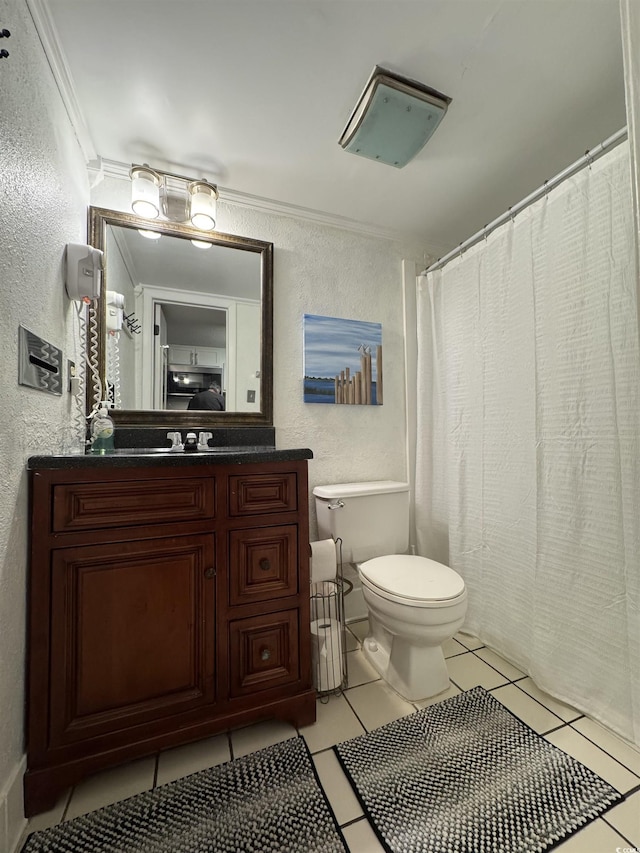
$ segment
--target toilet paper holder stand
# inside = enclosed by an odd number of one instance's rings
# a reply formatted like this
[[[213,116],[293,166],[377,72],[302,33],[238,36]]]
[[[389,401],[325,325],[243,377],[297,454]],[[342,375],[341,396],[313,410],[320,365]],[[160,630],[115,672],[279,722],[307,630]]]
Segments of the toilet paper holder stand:
[[[344,608],[345,580],[343,576],[342,540],[337,538],[337,570],[335,579],[310,584],[311,606],[312,659],[313,676],[316,691],[321,702],[328,703],[330,695],[338,693],[348,685],[345,613]]]

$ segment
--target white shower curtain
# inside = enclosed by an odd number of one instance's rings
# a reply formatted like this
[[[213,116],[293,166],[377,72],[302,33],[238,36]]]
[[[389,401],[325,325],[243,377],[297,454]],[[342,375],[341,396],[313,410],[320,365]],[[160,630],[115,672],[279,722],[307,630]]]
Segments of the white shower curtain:
[[[529,673],[541,688],[596,718],[630,740],[640,743],[640,380],[635,263],[628,148],[625,141],[440,270],[418,278],[418,382],[416,470],[416,529],[419,553],[452,565],[464,578],[470,595],[465,628]]]

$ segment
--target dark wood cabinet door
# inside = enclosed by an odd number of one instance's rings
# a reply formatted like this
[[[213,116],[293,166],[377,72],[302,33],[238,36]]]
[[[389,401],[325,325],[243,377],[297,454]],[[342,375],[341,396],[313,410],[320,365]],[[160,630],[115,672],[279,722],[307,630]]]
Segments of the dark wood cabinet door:
[[[50,746],[63,745],[215,702],[215,575],[213,534],[60,549],[52,553]]]

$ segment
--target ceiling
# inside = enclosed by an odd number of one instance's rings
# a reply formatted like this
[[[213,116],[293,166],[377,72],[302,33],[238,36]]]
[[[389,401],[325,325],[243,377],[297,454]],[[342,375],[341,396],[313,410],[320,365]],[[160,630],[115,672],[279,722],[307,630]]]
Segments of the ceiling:
[[[95,155],[121,163],[146,162],[158,168],[212,180],[220,186],[221,198],[234,193],[275,202],[294,213],[318,212],[346,223],[350,220],[379,231],[418,238],[428,252],[438,255],[458,244],[626,124],[618,0],[109,0],[28,0],[45,21],[65,59],[78,107],[77,126],[83,123]],[[338,139],[375,65],[417,80],[453,98],[447,114],[426,147],[401,170],[342,151]]]
[[[111,236],[115,240],[134,285],[143,284],[166,288],[171,292],[190,291],[238,299],[261,300],[261,274],[262,256],[256,252],[240,250],[229,246],[211,245],[207,248],[194,248],[189,241],[183,238],[164,235],[158,240],[151,240],[141,236],[135,228],[107,226],[107,249],[109,253]]]
[[[195,347],[226,347],[226,326],[227,318],[226,311],[196,307],[163,304],[162,309],[167,325],[167,339],[171,344]]]

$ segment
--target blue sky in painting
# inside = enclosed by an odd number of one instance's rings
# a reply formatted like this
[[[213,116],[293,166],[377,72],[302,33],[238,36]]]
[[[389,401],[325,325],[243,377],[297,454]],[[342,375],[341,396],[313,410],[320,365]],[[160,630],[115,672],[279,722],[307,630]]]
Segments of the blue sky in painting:
[[[359,370],[361,365],[358,347],[363,344],[371,348],[373,377],[376,377],[376,347],[382,344],[382,324],[363,321],[349,320],[305,314],[304,319],[304,376],[332,378],[347,367],[354,373]]]

